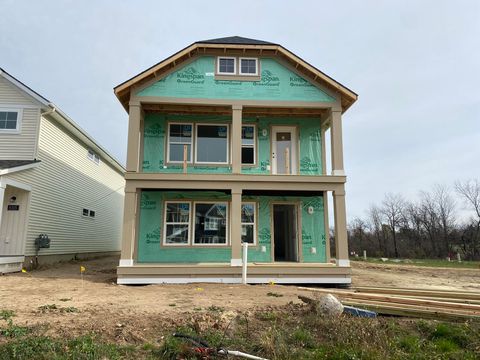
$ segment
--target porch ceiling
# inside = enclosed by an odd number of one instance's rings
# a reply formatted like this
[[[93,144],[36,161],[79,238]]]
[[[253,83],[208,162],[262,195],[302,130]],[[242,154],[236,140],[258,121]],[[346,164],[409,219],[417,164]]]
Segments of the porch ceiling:
[[[176,114],[213,115],[232,115],[232,106],[210,106],[196,105],[174,104],[142,104],[142,107],[145,112],[161,113]],[[328,111],[327,109],[306,108],[284,107],[244,107],[242,111],[242,117],[268,116],[291,117],[309,117],[320,118],[327,115]]]

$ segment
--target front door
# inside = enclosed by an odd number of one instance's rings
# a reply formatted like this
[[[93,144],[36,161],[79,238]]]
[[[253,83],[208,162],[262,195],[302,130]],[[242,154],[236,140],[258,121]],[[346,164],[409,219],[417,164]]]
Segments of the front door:
[[[7,186],[5,190],[0,222],[0,257],[17,256],[24,256],[26,229],[27,226],[26,221],[28,201],[28,192],[24,190],[11,186]]]
[[[298,262],[297,220],[297,210],[295,204],[273,204],[273,211],[274,215],[273,220],[274,256],[274,261],[281,261]]]
[[[291,126],[274,126],[272,129],[272,174],[296,174],[297,170],[297,139],[296,128]]]

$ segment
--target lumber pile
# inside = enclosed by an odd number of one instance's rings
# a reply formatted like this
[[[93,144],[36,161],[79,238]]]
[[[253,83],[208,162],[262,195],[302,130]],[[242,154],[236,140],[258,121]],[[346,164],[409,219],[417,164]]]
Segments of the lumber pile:
[[[438,290],[416,289],[409,289],[378,287],[361,287],[349,289],[331,289],[299,287],[299,289],[320,293],[329,293],[335,295],[345,305],[353,306],[374,311],[380,314],[450,320],[480,319],[480,293],[476,292],[462,292]]]

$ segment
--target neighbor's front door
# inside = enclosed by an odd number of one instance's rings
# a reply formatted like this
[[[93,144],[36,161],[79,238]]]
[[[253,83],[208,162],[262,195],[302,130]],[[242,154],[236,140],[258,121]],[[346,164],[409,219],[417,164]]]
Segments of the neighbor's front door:
[[[274,126],[272,129],[272,174],[296,174],[297,170],[297,136],[296,127],[290,126]]]

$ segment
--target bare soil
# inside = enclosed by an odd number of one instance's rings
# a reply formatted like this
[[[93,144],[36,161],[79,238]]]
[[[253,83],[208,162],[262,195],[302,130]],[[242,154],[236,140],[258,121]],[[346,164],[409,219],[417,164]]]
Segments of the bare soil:
[[[64,263],[25,273],[8,274],[0,277],[0,310],[13,310],[16,315],[13,319],[15,324],[39,327],[44,327],[47,335],[71,337],[91,332],[118,343],[129,343],[158,342],[162,329],[175,327],[199,318],[210,327],[239,313],[247,315],[258,310],[280,309],[289,303],[301,303],[296,296],[307,293],[294,286],[266,285],[235,285],[213,284],[124,286],[115,285],[115,268],[118,263],[117,256],[87,261]],[[480,291],[480,270],[470,269],[450,269],[419,267],[404,265],[388,265],[353,262],[353,286],[392,286],[399,287]],[[79,266],[84,266],[86,270],[82,280]]]

